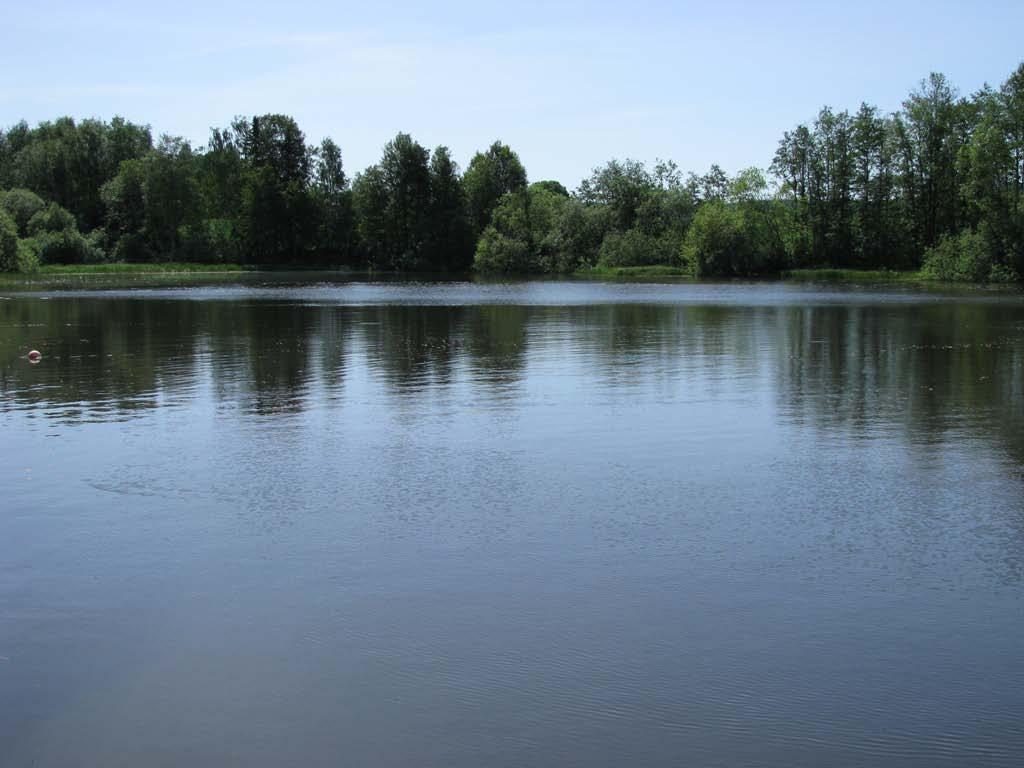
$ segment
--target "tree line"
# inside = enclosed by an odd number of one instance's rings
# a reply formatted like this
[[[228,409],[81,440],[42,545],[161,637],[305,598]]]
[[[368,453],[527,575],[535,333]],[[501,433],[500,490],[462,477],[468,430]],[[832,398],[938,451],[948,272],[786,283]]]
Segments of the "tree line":
[[[279,114],[237,118],[226,128],[213,128],[206,146],[195,148],[183,138],[164,135],[154,141],[150,127],[115,118],[110,121],[61,119],[31,127],[23,121],[0,133],[0,270],[30,271],[40,264],[167,261],[218,262],[287,266],[335,266],[392,271],[567,273],[586,268],[662,265],[684,268],[696,276],[742,276],[802,267],[917,269],[939,279],[1010,281],[1024,277],[1024,63],[998,89],[987,86],[962,98],[943,75],[933,74],[910,93],[899,111],[888,115],[865,103],[854,113],[823,108],[812,122],[786,131],[767,170],[751,168],[730,176],[714,165],[705,175],[683,174],[672,160],[649,166],[633,160],[613,160],[596,169],[572,191],[556,181],[529,182],[525,167],[512,149],[499,141],[474,155],[463,172],[444,145],[430,150],[402,132],[385,145],[380,161],[350,179],[339,146],[330,138],[311,146],[293,118]]]

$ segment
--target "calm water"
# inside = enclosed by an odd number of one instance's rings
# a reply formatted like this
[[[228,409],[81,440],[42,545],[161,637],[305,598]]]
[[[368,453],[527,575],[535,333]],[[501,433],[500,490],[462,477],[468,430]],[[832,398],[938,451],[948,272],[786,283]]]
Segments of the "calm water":
[[[1009,293],[739,285],[296,283],[259,278],[244,285],[0,293],[0,766],[95,766],[1019,766],[1024,760],[1024,295]],[[22,357],[33,346],[45,354],[34,367]]]

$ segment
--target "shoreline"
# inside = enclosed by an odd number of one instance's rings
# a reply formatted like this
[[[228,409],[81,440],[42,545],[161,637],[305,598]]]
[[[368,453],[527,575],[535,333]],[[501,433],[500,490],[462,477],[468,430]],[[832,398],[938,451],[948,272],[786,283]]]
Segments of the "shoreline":
[[[898,271],[845,269],[828,267],[792,269],[757,275],[709,278],[705,279],[695,277],[685,268],[666,265],[619,267],[591,267],[560,275],[524,273],[520,274],[388,272],[333,266],[314,268],[284,265],[252,266],[237,264],[211,264],[180,262],[162,263],[48,264],[30,273],[0,273],[0,286],[28,285],[67,278],[140,277],[208,277],[289,273],[332,274],[385,279],[401,278],[482,280],[486,281],[516,279],[611,280],[625,282],[646,282],[665,279],[674,282],[708,282],[751,281],[801,283],[863,284],[868,283],[948,285],[986,285],[982,283],[953,282],[949,283],[924,276],[919,270]]]

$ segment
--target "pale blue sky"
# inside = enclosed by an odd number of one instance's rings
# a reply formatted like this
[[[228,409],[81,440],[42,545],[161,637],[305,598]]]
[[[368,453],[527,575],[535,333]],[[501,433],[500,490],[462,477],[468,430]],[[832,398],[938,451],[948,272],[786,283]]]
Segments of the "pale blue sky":
[[[520,153],[531,179],[556,178],[573,188],[592,167],[613,157],[672,158],[685,170],[703,171],[714,161],[731,171],[750,165],[768,166],[781,132],[813,117],[821,105],[855,109],[863,99],[890,112],[929,71],[942,71],[966,94],[988,81],[997,86],[1024,58],[1024,2],[675,2],[564,3],[527,0],[496,5],[479,2],[328,2],[320,0],[143,3],[46,1],[7,4],[0,27],[0,123],[6,126],[23,117],[33,123],[60,115],[110,117],[117,114],[205,144],[210,125],[227,125],[233,115],[278,111],[293,115],[312,142],[330,134],[340,145],[350,174],[377,160],[382,144],[402,129],[429,146],[446,143],[464,167],[475,150],[500,137]]]

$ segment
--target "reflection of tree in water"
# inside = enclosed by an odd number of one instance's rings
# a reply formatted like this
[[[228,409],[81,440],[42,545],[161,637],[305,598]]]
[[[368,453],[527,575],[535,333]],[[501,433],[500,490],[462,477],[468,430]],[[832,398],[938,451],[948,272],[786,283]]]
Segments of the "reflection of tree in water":
[[[514,396],[524,376],[529,342],[528,328],[531,322],[535,322],[539,308],[498,304],[474,306],[468,310],[464,331],[466,361],[471,379],[479,393],[489,399],[506,400]]]
[[[195,380],[191,340],[181,332],[196,325],[196,305],[190,302],[144,301],[99,302],[86,299],[65,299],[0,302],[0,380],[5,402],[62,406],[62,418],[74,420],[98,410],[123,414],[154,407],[157,394],[191,388]],[[21,358],[30,345],[43,348],[44,364],[29,368]]]
[[[371,370],[391,386],[403,391],[412,391],[449,385],[452,381],[454,360],[461,346],[458,330],[466,308],[398,305],[361,308],[356,314],[358,332],[364,344],[366,360]]]
[[[527,307],[503,305],[459,306],[416,306],[399,305],[357,308],[352,310],[353,332],[360,342],[370,371],[389,387],[406,394],[448,388],[457,381],[460,366],[466,366],[471,380],[495,389],[518,380],[525,362],[527,342],[527,325],[531,310]]]
[[[246,350],[250,376],[247,397],[254,411],[263,414],[301,411],[312,374],[309,352],[310,340],[316,328],[314,313],[302,306],[288,303],[258,302],[244,305],[241,310],[247,317],[245,324],[248,329]]]
[[[913,462],[928,463],[951,447],[969,453],[971,440],[1004,454],[1011,484],[1024,479],[1024,331],[1019,308],[1002,304],[935,304],[899,307],[790,307],[778,309],[780,341],[776,351],[777,373],[775,390],[782,419],[801,427],[853,438],[872,438],[884,432],[908,445]],[[990,565],[1000,578],[1018,581],[1024,574],[1024,519],[1021,507],[996,509],[986,523],[997,537],[1001,563]],[[974,485],[971,459],[962,458],[963,489],[968,492]],[[965,532],[978,526],[969,508],[963,509]],[[906,526],[927,526],[933,522],[913,516],[901,521]],[[891,514],[900,514],[900,502],[893,497]]]
[[[781,337],[777,349],[777,391],[783,415],[797,423],[814,425],[825,429],[848,428],[862,434],[881,423],[898,426],[913,440],[932,444],[953,430],[972,430],[982,435],[998,434],[1005,447],[1017,462],[1024,462],[1024,398],[1021,391],[1024,360],[1020,311],[1012,306],[996,304],[920,304],[901,308],[865,307],[787,307],[776,310]]]
[[[315,325],[310,342],[310,353],[318,367],[317,372],[320,382],[327,393],[337,392],[343,386],[347,364],[347,351],[349,333],[352,326],[351,313],[346,308],[334,307],[323,307],[315,311]]]
[[[595,379],[607,386],[629,390],[651,387],[669,394],[680,380],[696,385],[700,381],[737,381],[754,376],[764,364],[758,349],[773,333],[760,319],[761,310],[707,305],[630,304],[626,305],[597,305],[574,307],[569,310],[573,348],[586,355],[585,363]]]
[[[866,434],[871,429],[896,427],[914,441],[935,441],[955,430],[969,430],[983,438],[994,436],[1016,461],[1024,464],[1024,323],[1019,306],[1009,302],[940,302],[901,304],[752,307],[652,304],[555,307],[513,305],[317,307],[297,303],[66,297],[0,300],[0,408],[59,407],[64,418],[126,416],[159,403],[187,402],[207,380],[216,402],[264,413],[301,411],[315,387],[326,393],[340,388],[351,367],[362,365],[399,398],[420,392],[447,390],[463,376],[476,393],[506,401],[518,391],[530,356],[550,355],[555,365],[574,365],[578,373],[623,388],[693,380],[709,391],[720,381],[740,386],[756,375],[774,388],[781,418],[794,424]],[[44,353],[44,364],[30,367],[22,357],[37,341]]]

